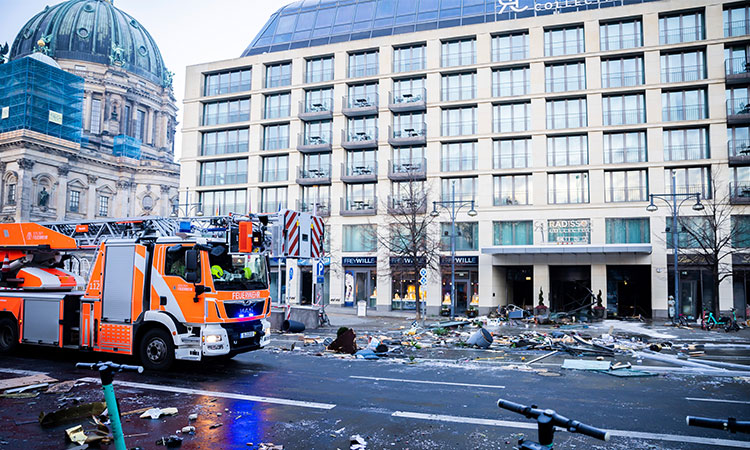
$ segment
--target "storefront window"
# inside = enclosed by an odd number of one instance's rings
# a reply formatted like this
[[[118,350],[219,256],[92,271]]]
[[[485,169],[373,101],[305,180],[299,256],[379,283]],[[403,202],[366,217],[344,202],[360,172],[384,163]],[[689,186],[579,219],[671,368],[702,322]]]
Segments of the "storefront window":
[[[392,309],[397,310],[416,310],[416,301],[418,297],[425,302],[425,292],[420,291],[419,279],[419,275],[414,272],[413,268],[396,266],[391,268],[392,280]]]
[[[479,295],[478,272],[476,265],[457,265],[455,272],[455,314],[462,314],[469,308],[472,298]],[[442,289],[441,308],[444,307],[450,308],[451,285],[452,275],[450,261],[445,261],[449,263],[442,266]]]
[[[376,257],[365,257],[363,258],[343,258],[344,272],[344,306],[356,306],[357,302],[362,301],[366,301],[368,307],[373,308],[376,306],[377,292],[377,270],[375,266]],[[372,263],[374,265],[366,267],[350,265],[363,261],[368,264]]]
[[[373,252],[377,250],[376,241],[376,229],[374,225],[343,225],[343,238],[344,236],[343,249],[344,252]]]

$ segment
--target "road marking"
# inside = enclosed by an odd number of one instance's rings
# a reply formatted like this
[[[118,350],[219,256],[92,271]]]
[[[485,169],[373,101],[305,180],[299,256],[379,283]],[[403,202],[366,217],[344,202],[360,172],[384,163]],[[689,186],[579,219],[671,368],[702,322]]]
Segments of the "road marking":
[[[31,376],[36,375],[46,375],[49,373],[45,372],[36,371],[28,370],[14,369],[8,368],[0,368],[0,372],[11,373],[11,374]]]
[[[611,436],[649,440],[654,440],[690,443],[740,448],[750,448],[750,442],[733,440],[681,435],[665,434],[641,432],[624,430],[607,430]],[[517,429],[537,429],[537,424],[529,422],[521,422],[491,419],[457,416],[430,414],[402,411],[396,411],[390,416],[395,417],[467,424],[484,425],[512,428]]]
[[[475,387],[485,388],[500,389],[504,389],[506,386],[496,385],[472,384],[449,382],[432,381],[422,380],[405,379],[389,378],[373,377],[361,376],[350,376],[350,378],[371,380],[376,381],[383,381],[402,382],[424,384],[429,384],[448,385],[452,386]]]
[[[306,408],[331,410],[336,406],[335,404],[319,403],[280,398],[257,396],[225,392],[207,390],[184,388],[174,386],[158,385],[120,381],[115,380],[114,384],[119,386],[128,387],[139,389],[160,391],[174,393],[182,393],[191,395],[208,396],[267,403]],[[83,378],[79,381],[95,383],[100,383],[100,380],[95,378]]]
[[[685,397],[687,398],[684,399],[693,401],[714,402],[727,403],[746,404],[750,404],[750,401],[727,400],[721,399],[698,398]]]

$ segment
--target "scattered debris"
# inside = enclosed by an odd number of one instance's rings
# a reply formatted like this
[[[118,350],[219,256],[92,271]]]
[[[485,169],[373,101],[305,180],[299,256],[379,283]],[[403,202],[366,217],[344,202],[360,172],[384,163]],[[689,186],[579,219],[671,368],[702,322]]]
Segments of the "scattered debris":
[[[209,429],[215,429],[220,427],[224,425],[221,423],[215,423],[211,425],[210,424]]]
[[[197,429],[193,426],[186,426],[182,428],[181,431],[184,434],[194,434],[196,430]]]
[[[156,445],[162,445],[168,448],[179,448],[182,444],[182,438],[175,435],[171,435],[169,436],[163,437],[156,441]]]
[[[139,417],[143,419],[146,418],[154,419],[158,419],[163,416],[167,416],[176,415],[178,412],[177,408],[171,407],[169,408],[151,408],[142,413]]]
[[[93,416],[97,416],[105,412],[106,406],[104,402],[93,402],[60,409],[54,412],[48,413],[42,412],[39,417],[39,422],[42,427],[49,427],[56,426]]]
[[[367,442],[363,437],[358,434],[357,434],[350,436],[350,450],[365,450],[367,447]]]
[[[76,426],[65,430],[66,435],[70,442],[80,445],[85,444],[87,437],[81,424]]]
[[[352,329],[346,328],[345,331],[341,332],[337,338],[327,347],[330,350],[335,351],[340,353],[353,354],[357,353],[356,335]]]
[[[34,375],[15,378],[0,380],[0,391],[5,391],[5,393],[13,393],[8,391],[13,389],[22,387],[54,383],[58,381],[58,380],[42,374]]]
[[[188,416],[188,420],[190,421],[194,421],[197,420],[198,416],[198,414],[197,413],[193,413]]]
[[[258,449],[259,450],[283,450],[283,445],[273,444],[275,443],[260,443]]]
[[[609,370],[610,368],[610,362],[606,361],[578,360],[569,359],[565,359],[562,366],[563,369],[580,370],[590,370],[594,371]]]
[[[65,381],[54,384],[47,389],[46,393],[69,393],[76,384],[77,380],[68,380],[70,381]]]

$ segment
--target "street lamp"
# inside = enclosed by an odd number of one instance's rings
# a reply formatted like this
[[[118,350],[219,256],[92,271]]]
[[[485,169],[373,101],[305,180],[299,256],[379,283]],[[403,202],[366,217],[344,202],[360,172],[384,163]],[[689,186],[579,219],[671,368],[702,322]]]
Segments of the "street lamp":
[[[186,203],[182,204],[179,203],[179,196],[178,199],[178,203],[174,204],[170,216],[172,218],[176,218],[182,215],[183,217],[188,216],[195,210],[195,216],[202,217],[204,214],[202,210],[200,202],[189,203],[189,188],[186,189]]]
[[[468,206],[470,208],[467,214],[471,217],[475,217],[477,213],[474,200],[455,200],[455,181],[451,182],[451,200],[433,201],[433,211],[429,214],[433,217],[439,216],[438,207],[444,208],[450,213],[451,223],[451,312],[451,319],[455,318],[455,305],[456,301],[455,296],[455,239],[456,235],[455,224],[455,220],[458,212],[463,208]]]
[[[680,307],[679,286],[679,269],[678,254],[679,250],[678,243],[678,231],[677,224],[679,211],[685,201],[694,198],[696,202],[691,208],[695,211],[701,211],[705,209],[704,205],[701,202],[701,195],[699,192],[693,193],[676,193],[676,174],[674,170],[671,172],[672,180],[672,192],[661,194],[649,194],[650,204],[645,208],[649,212],[656,212],[658,209],[653,200],[657,199],[662,200],[670,209],[672,216],[672,236],[674,260],[674,284],[673,288],[675,304],[675,312],[672,318],[672,322],[675,323],[681,311]]]

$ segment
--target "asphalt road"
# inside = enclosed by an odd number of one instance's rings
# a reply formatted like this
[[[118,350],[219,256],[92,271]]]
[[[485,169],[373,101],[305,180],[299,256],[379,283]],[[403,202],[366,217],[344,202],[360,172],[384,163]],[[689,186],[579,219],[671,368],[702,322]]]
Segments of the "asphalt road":
[[[561,414],[614,432],[608,443],[566,432],[556,433],[556,449],[675,449],[750,448],[750,435],[738,435],[686,426],[685,415],[750,418],[750,378],[667,374],[646,378],[623,378],[547,366],[555,376],[512,370],[498,364],[425,359],[364,361],[316,355],[305,351],[280,351],[276,349],[243,354],[226,363],[180,364],[169,373],[119,374],[116,388],[122,412],[148,407],[178,407],[179,415],[158,420],[139,419],[136,413],[124,417],[124,427],[129,447],[160,448],[154,441],[188,425],[188,413],[199,413],[195,435],[184,436],[183,449],[250,449],[265,441],[284,445],[284,449],[349,449],[349,436],[359,434],[368,442],[367,449],[511,449],[521,434],[536,438],[535,424],[524,418],[496,407],[498,398],[555,409]],[[41,411],[49,411],[78,401],[95,401],[102,398],[97,383],[83,383],[66,394],[43,394],[31,399],[0,398],[0,449],[66,449],[63,430],[71,425],[42,429],[35,421]],[[96,356],[27,348],[0,362],[0,379],[40,371],[61,380],[79,379],[96,375],[74,368],[74,361],[96,361]],[[87,420],[77,422],[90,429]]]

